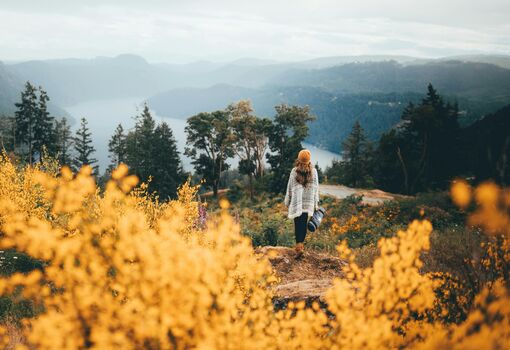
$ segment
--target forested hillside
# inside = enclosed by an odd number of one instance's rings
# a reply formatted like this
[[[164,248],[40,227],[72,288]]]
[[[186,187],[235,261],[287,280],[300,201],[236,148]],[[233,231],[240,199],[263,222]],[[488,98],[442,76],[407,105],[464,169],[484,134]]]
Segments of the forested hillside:
[[[482,180],[494,179],[501,183],[510,184],[510,104],[494,113],[487,116],[471,125],[463,131],[463,142],[462,147],[467,151],[466,168],[471,169],[472,173],[477,179]]]
[[[12,114],[14,99],[19,89],[13,92],[12,77],[16,78],[20,87],[25,79],[45,87],[54,103],[64,106],[90,100],[132,97],[147,98],[150,105],[160,116],[186,118],[200,112],[221,109],[234,101],[250,99],[258,116],[273,117],[274,106],[283,103],[294,105],[309,105],[317,120],[311,124],[307,142],[334,152],[341,151],[341,143],[358,119],[370,140],[377,140],[382,133],[398,123],[404,106],[411,102],[417,102],[430,81],[448,101],[459,104],[459,124],[466,126],[506,105],[510,100],[510,69],[501,68],[508,62],[507,56],[463,56],[453,60],[422,60],[404,56],[361,56],[327,57],[293,63],[278,63],[265,60],[244,59],[226,63],[200,62],[185,64],[153,64],[136,55],[121,55],[114,58],[76,59],[33,61],[0,67],[0,80],[4,86],[0,91],[0,109]]]
[[[12,114],[15,110],[14,103],[18,97],[18,93],[21,86],[19,83],[6,68],[6,66],[0,61],[0,115]]]
[[[426,83],[415,92],[386,93],[382,92],[338,93],[329,92],[319,87],[304,86],[300,87],[289,86],[279,87],[274,86],[260,89],[253,89],[227,85],[223,84],[204,89],[197,88],[175,89],[152,97],[148,101],[152,108],[160,115],[184,118],[203,111],[220,109],[232,102],[244,99],[250,99],[257,114],[270,117],[274,115],[273,106],[283,103],[299,105],[309,105],[313,114],[317,116],[317,120],[310,124],[310,132],[307,142],[337,153],[341,150],[341,142],[347,136],[356,120],[360,122],[370,140],[377,140],[383,133],[398,123],[404,107],[410,102],[416,102],[420,100],[427,85]],[[446,100],[459,103],[460,111],[459,121],[462,126],[468,125],[482,116],[500,108],[504,105],[503,101],[477,101],[464,97],[457,97],[453,95],[445,95]]]
[[[350,93],[371,91],[376,92],[396,92],[419,91],[423,85],[432,82],[440,89],[449,94],[470,97],[477,97],[490,96],[494,98],[506,96],[510,93],[510,86],[508,82],[510,78],[510,70],[486,63],[471,63],[456,61],[435,62],[423,64],[403,65],[393,61],[383,62],[351,63],[335,67],[317,70],[290,70],[270,83],[291,86],[312,86],[321,87],[328,91],[339,93]]]

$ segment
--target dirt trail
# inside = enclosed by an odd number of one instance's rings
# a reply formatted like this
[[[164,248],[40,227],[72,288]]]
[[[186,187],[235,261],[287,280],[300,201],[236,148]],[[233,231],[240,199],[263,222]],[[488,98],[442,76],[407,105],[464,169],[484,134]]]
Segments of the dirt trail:
[[[340,185],[320,185],[320,193],[323,195],[331,196],[339,199],[343,199],[351,195],[363,196],[362,203],[368,205],[377,205],[381,204],[386,201],[391,201],[398,197],[404,197],[402,196],[393,194],[385,192],[380,190],[374,189],[373,190],[359,189],[352,188]]]
[[[279,280],[278,285],[274,288],[276,303],[285,303],[289,301],[296,301],[300,300],[311,301],[316,300],[323,301],[324,295],[327,289],[332,286],[333,279],[336,277],[344,278],[343,267],[348,263],[341,259],[312,251],[306,251],[302,257],[296,259],[296,254],[293,249],[285,247],[275,247],[267,246],[256,249],[256,253],[267,256]]]

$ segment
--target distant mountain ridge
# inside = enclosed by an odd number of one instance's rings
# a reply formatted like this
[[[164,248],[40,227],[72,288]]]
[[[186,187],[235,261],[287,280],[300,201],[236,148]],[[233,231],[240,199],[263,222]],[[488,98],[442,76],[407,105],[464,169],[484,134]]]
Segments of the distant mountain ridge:
[[[423,86],[431,82],[438,89],[453,95],[475,98],[500,97],[506,98],[510,96],[510,70],[486,63],[453,61],[440,61],[417,65],[402,65],[393,60],[384,62],[352,63],[325,69],[297,70],[289,70],[270,82],[275,85],[294,86],[309,86],[320,87],[327,91],[340,93],[381,92],[416,92],[423,91]]]
[[[20,98],[20,94],[23,88],[25,81],[13,73],[8,66],[0,62],[0,117],[5,116],[13,116],[16,110],[15,103],[19,102]],[[63,117],[67,117],[71,122],[73,121],[69,114],[59,107],[51,100],[48,105],[48,109],[50,113],[60,118]]]
[[[322,80],[324,75],[331,84],[330,76],[337,78],[340,72],[352,70],[353,79],[363,78],[360,71],[363,64],[370,66],[396,64],[400,65],[403,76],[414,69],[410,67],[437,66],[444,65],[444,59],[424,59],[408,56],[384,55],[346,56],[325,57],[295,62],[279,62],[247,58],[224,63],[201,61],[184,64],[150,63],[140,56],[126,54],[113,57],[98,57],[91,59],[62,59],[31,61],[5,65],[8,71],[24,80],[28,80],[45,87],[56,103],[64,106],[95,99],[131,97],[148,97],[174,88],[191,87],[205,88],[218,84],[225,84],[253,88],[258,88],[268,85],[277,85],[320,86],[310,77],[312,75]],[[510,56],[460,56],[456,58],[460,63],[477,60],[510,68]],[[372,92],[377,91],[387,92],[400,91],[406,91],[409,85],[404,78],[397,81],[402,87],[377,87],[378,82],[364,86],[364,90]],[[415,92],[418,87],[415,83],[412,87]]]
[[[342,139],[346,136],[355,120],[360,120],[370,139],[377,139],[379,135],[399,121],[402,108],[410,101],[419,101],[430,81],[451,102],[459,102],[462,114],[462,125],[468,125],[481,117],[510,103],[510,68],[510,56],[459,56],[455,58],[426,59],[407,56],[386,55],[325,57],[295,62],[279,62],[249,58],[224,63],[201,61],[184,64],[150,63],[140,56],[126,54],[113,57],[99,57],[91,59],[65,59],[24,62],[0,66],[0,106],[10,104],[12,113],[12,98],[19,94],[19,88],[8,83],[13,76],[22,84],[26,79],[46,89],[53,102],[61,106],[69,106],[86,101],[132,97],[147,98],[151,107],[161,116],[185,118],[202,111],[216,110],[241,99],[251,99],[259,115],[273,116],[273,106],[280,103],[310,105],[318,120],[310,125],[309,142],[332,151],[339,151]]]
[[[19,81],[13,76],[2,62],[0,62],[0,115],[9,115],[13,113],[15,109],[14,102],[17,97],[17,93],[21,86]]]

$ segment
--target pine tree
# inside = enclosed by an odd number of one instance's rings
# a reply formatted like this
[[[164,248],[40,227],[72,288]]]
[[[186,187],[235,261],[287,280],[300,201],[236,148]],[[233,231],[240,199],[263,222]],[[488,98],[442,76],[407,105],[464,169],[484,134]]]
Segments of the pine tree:
[[[14,117],[10,117],[2,115],[0,115],[0,148],[8,152],[13,152],[15,149],[15,121]]]
[[[108,145],[109,153],[110,153],[109,157],[111,161],[110,170],[117,167],[120,163],[124,163],[126,160],[126,135],[124,134],[124,130],[121,124],[118,124],[114,134],[110,139]]]
[[[356,121],[353,126],[351,133],[342,144],[343,151],[342,154],[342,172],[341,177],[346,185],[357,187],[355,186],[365,185],[369,172],[369,166],[371,162],[371,156],[372,150],[370,145],[367,141],[363,129],[358,121]]]
[[[95,149],[92,144],[91,132],[89,131],[87,119],[81,118],[80,128],[76,131],[76,135],[74,139],[74,149],[76,154],[72,161],[72,166],[75,171],[77,171],[84,165],[88,165],[93,167],[97,174],[97,159],[93,158],[92,155],[95,151]]]
[[[57,120],[55,129],[56,137],[56,152],[58,160],[61,165],[71,165],[71,148],[73,144],[73,139],[70,126],[67,121],[67,118],[63,117],[61,121]]]
[[[154,146],[155,142],[154,132],[156,124],[150,112],[148,105],[144,103],[144,107],[142,113],[136,117],[136,123],[133,131],[128,134],[126,138],[126,162],[134,173],[140,178],[142,182],[146,182],[154,173],[154,165],[152,161],[155,150]]]
[[[174,197],[179,186],[181,185],[185,178],[181,163],[180,156],[177,148],[177,144],[172,131],[168,124],[163,122],[156,127],[154,134],[154,152],[152,155],[153,170],[154,168],[153,179],[151,185],[151,189],[157,192],[161,198],[165,198]]]
[[[147,104],[145,104],[143,110],[136,118],[136,125],[126,136],[121,125],[118,126],[109,143],[110,158],[112,159],[112,167],[121,162],[125,162],[128,166],[131,172],[137,175],[142,182],[148,182],[149,178],[152,178],[149,184],[149,190],[157,192],[161,198],[165,198],[174,197],[178,187],[184,180],[185,176],[182,169],[182,165],[176,142],[171,129],[165,122],[157,126]]]
[[[17,109],[15,113],[15,121],[16,127],[15,131],[16,145],[21,155],[25,156],[29,164],[32,164],[34,160],[34,155],[35,149],[34,144],[36,139],[35,136],[35,126],[38,107],[37,102],[36,89],[28,80],[25,85],[25,89],[21,93],[21,102],[15,104]]]
[[[458,122],[459,113],[457,104],[446,103],[430,83],[425,97],[418,106],[410,104],[404,111],[402,115],[402,126],[382,135],[379,145],[378,154],[378,183],[388,190],[409,193],[414,193],[425,190],[446,188],[454,176],[458,174],[461,165],[458,148],[460,129]]]
[[[39,86],[39,95],[33,129],[34,131],[34,149],[40,159],[44,147],[50,154],[54,155],[56,152],[56,140],[55,123],[54,119],[47,110],[47,105],[49,98],[46,92]]]

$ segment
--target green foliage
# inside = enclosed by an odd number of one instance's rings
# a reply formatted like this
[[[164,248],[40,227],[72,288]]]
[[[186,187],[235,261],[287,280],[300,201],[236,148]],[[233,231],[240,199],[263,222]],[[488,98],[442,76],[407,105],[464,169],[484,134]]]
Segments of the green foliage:
[[[333,161],[332,166],[327,171],[327,175],[331,182],[335,182],[354,187],[364,186],[365,187],[373,185],[373,180],[371,176],[373,172],[373,158],[374,154],[371,143],[367,141],[364,131],[359,122],[356,120],[350,135],[346,138],[342,144],[342,161]]]
[[[217,197],[220,180],[222,172],[228,169],[227,159],[232,157],[234,153],[233,146],[235,139],[230,125],[231,121],[231,114],[227,111],[223,111],[219,110],[211,113],[200,113],[189,118],[185,130],[187,134],[187,145],[185,154],[192,158],[196,173],[202,176],[205,181],[206,185],[212,187],[214,196]]]
[[[92,135],[88,127],[88,123],[86,118],[81,118],[81,123],[79,128],[76,132],[74,139],[74,148],[75,154],[71,162],[73,168],[76,172],[84,165],[89,165],[93,167],[97,174],[97,168],[96,164],[98,160],[92,157],[93,153],[95,153],[95,149],[92,143]]]
[[[160,197],[165,199],[174,197],[178,188],[187,177],[183,170],[176,142],[171,129],[166,123],[156,124],[150,112],[148,105],[145,103],[142,113],[136,117],[136,123],[134,129],[124,136],[122,125],[118,126],[114,134],[110,140],[109,146],[110,154],[112,161],[111,167],[115,167],[119,162],[125,162],[129,167],[131,172],[137,175],[142,182],[148,183],[149,191],[155,191]]]
[[[111,169],[115,168],[122,163],[126,162],[126,136],[122,124],[119,123],[109,141],[108,146],[109,153],[109,157],[111,161],[110,168]]]
[[[288,175],[293,167],[294,162],[299,152],[302,148],[301,144],[308,134],[308,127],[307,123],[315,119],[308,106],[301,107],[282,104],[275,107],[276,113],[271,127],[269,131],[269,145],[271,152],[267,154],[267,159],[271,166],[272,176],[270,190],[276,193],[280,193],[284,191],[287,183]]]
[[[253,199],[254,194],[253,181],[253,177],[262,177],[264,168],[264,157],[266,153],[268,144],[267,134],[270,121],[265,118],[258,118],[252,114],[253,110],[250,101],[241,101],[226,108],[231,115],[233,136],[234,140],[233,149],[235,153],[239,158],[239,172],[249,177],[250,198]]]
[[[25,85],[25,90],[21,92],[21,101],[15,104],[17,109],[15,113],[16,132],[15,136],[17,147],[23,149],[22,154],[27,156],[29,163],[32,163],[34,152],[34,143],[35,139],[34,130],[35,119],[37,115],[37,103],[36,88],[28,80]]]
[[[29,272],[35,269],[41,269],[43,266],[42,262],[31,257],[23,253],[11,249],[9,250],[4,250],[0,251],[0,276],[9,276],[16,272],[20,272],[25,273]]]
[[[35,259],[24,253],[12,249],[0,251],[0,276],[9,276],[17,272],[23,273],[27,273],[36,269],[42,269],[44,264],[40,261]],[[21,290],[8,297],[0,297],[0,321],[8,318],[12,320],[18,320],[35,316],[37,309],[31,301],[22,298],[20,294]]]
[[[34,122],[34,148],[40,158],[42,155],[44,148],[51,154],[56,154],[57,150],[55,125],[55,121],[48,111],[47,103],[50,99],[46,92],[39,86],[39,94],[38,103],[36,111],[36,116]]]
[[[163,122],[157,126],[154,132],[155,138],[155,153],[151,155],[151,160],[154,164],[153,179],[149,187],[158,192],[162,198],[174,197],[179,186],[185,181],[186,175],[183,170],[176,142],[171,129],[167,123]]]
[[[61,165],[71,165],[72,158],[71,153],[71,148],[73,145],[73,139],[70,126],[68,123],[66,116],[61,120],[57,120],[55,128],[56,138],[57,159]]]
[[[126,138],[126,163],[132,170],[143,182],[147,181],[154,171],[154,166],[153,162],[149,161],[157,150],[155,147],[155,138],[154,131],[156,124],[150,112],[147,104],[145,104],[141,113],[141,114],[135,117],[136,122],[133,130],[129,132]]]
[[[30,164],[41,158],[44,148],[52,155],[57,152],[57,145],[55,125],[55,121],[48,111],[48,101],[50,100],[46,92],[40,86],[37,90],[30,82],[26,82],[25,89],[21,93],[21,101],[15,104],[17,109],[15,113],[15,132],[14,134],[18,151]]]
[[[278,245],[278,227],[279,225],[277,221],[268,221],[263,224],[263,236],[265,244],[265,245],[276,246]]]
[[[6,150],[12,152],[21,157],[22,160],[31,164],[37,161],[42,161],[43,153],[54,157],[62,164],[69,164],[71,160],[70,157],[70,145],[71,133],[66,118],[60,120],[56,119],[50,114],[48,106],[50,99],[45,90],[41,87],[37,88],[29,82],[26,82],[24,90],[21,93],[21,98],[20,102],[15,103],[16,110],[14,118],[4,117],[0,118],[0,146]]]
[[[246,196],[245,186],[243,182],[237,179],[237,180],[232,181],[232,182],[229,187],[229,190],[227,194],[227,199],[231,202],[237,202],[241,200],[244,196]]]
[[[376,157],[378,161],[378,170],[377,183],[387,190],[402,193],[414,193],[425,190],[447,188],[453,176],[458,174],[459,167],[457,147],[459,140],[458,107],[444,102],[435,89],[429,83],[427,95],[419,105],[409,104],[402,114],[402,122],[400,127],[385,134],[381,137]]]
[[[477,182],[492,179],[501,184],[510,185],[510,105],[509,105],[475,123],[462,131],[462,140],[460,147],[463,153],[463,171],[468,175],[474,176]]]
[[[14,320],[15,322],[22,319],[34,317],[37,313],[37,309],[30,300],[24,299],[17,295],[10,296],[6,296],[0,297],[0,322],[7,319],[12,322]]]
[[[465,220],[465,214],[458,209],[452,202],[447,192],[429,192],[425,193],[421,193],[414,197],[399,199],[398,201],[385,203],[382,207],[390,209],[392,207],[398,210],[399,214],[399,218],[401,223],[409,222],[415,219],[425,218],[431,222],[436,229],[444,229],[452,225],[461,225]]]
[[[0,147],[8,152],[13,152],[15,149],[15,119],[12,117],[0,116]]]

